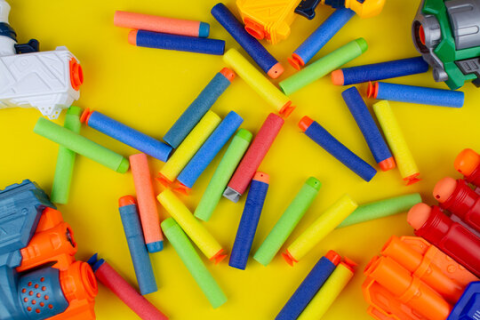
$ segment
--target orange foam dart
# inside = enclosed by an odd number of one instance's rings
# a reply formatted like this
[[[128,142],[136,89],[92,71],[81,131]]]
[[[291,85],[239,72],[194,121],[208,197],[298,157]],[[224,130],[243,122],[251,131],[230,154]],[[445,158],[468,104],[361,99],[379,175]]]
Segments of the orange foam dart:
[[[480,188],[480,155],[471,149],[465,149],[459,153],[454,162],[454,166],[457,171],[464,175],[465,180],[469,183],[471,183],[476,186]]]
[[[191,188],[189,188],[177,180],[172,185],[172,190],[181,194],[189,196],[188,195],[190,194]]]

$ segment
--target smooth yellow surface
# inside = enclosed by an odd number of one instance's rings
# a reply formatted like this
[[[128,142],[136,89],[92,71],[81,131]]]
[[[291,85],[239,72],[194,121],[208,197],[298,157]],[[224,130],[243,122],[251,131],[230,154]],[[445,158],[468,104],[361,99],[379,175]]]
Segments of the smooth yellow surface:
[[[40,40],[42,50],[52,50],[61,45],[67,46],[82,63],[85,79],[77,106],[98,110],[160,139],[216,73],[226,65],[222,57],[135,47],[127,43],[128,30],[113,26],[114,10],[122,10],[204,21],[211,24],[211,38],[225,39],[227,47],[244,52],[210,14],[210,9],[218,2],[199,0],[171,1],[123,0],[111,1],[11,0],[10,24],[16,29],[20,43],[35,38]],[[341,96],[344,87],[334,86],[328,76],[291,96],[297,108],[288,119],[259,169],[270,175],[270,186],[252,249],[254,253],[308,177],[316,176],[323,185],[317,197],[281,251],[303,232],[322,212],[344,193],[348,193],[360,204],[419,191],[426,203],[433,204],[432,190],[436,182],[447,175],[460,179],[453,166],[456,155],[467,146],[480,153],[480,90],[468,83],[460,90],[466,93],[464,107],[460,109],[391,102],[391,106],[424,180],[406,187],[398,171],[378,172],[369,184],[362,180],[304,135],[296,125],[305,114],[317,120],[337,138],[371,165],[376,164],[363,137]],[[230,268],[226,262],[216,266],[202,256],[207,266],[229,299],[225,305],[213,310],[171,246],[166,241],[164,251],[150,256],[160,291],[146,297],[173,320],[272,320],[321,256],[333,249],[359,263],[356,274],[321,320],[370,319],[361,291],[364,267],[392,235],[414,235],[406,220],[406,213],[333,231],[292,269],[278,254],[267,268],[250,259],[245,271]],[[135,284],[135,276],[118,211],[118,197],[135,193],[131,172],[119,174],[79,155],[76,160],[69,204],[58,206],[67,222],[71,224],[79,250],[76,258],[86,260],[97,251],[130,283]],[[0,160],[0,189],[27,178],[36,181],[48,194],[52,188],[58,145],[31,132],[41,112],[33,109],[12,108],[0,110],[1,155]],[[410,26],[421,0],[387,0],[382,14],[370,19],[353,18],[322,50],[315,59],[358,37],[364,37],[369,44],[369,51],[345,67],[417,56],[411,37]],[[264,120],[273,109],[241,79],[235,79],[211,109],[223,117],[232,109],[246,119],[241,126],[255,134]],[[214,216],[204,225],[227,251],[231,252],[246,196],[237,204],[222,198]],[[285,65],[286,71],[276,82],[283,80],[295,71],[285,62],[296,48],[333,10],[320,6],[313,21],[298,17],[293,24],[290,37],[276,46],[266,45],[267,49]],[[100,286],[96,302],[96,313],[99,320],[138,318],[105,287]],[[199,179],[189,197],[179,196],[191,211],[195,209],[224,152],[222,151]],[[125,156],[134,155],[137,151],[90,128],[83,127],[83,135]],[[390,80],[387,82],[447,89],[446,84],[434,82],[430,73]],[[151,173],[156,174],[164,164],[149,157]],[[159,209],[161,221],[170,215],[163,208]],[[155,193],[161,192],[160,183],[154,182]],[[64,112],[55,123],[63,125]],[[234,1],[229,1],[226,6],[234,9]],[[359,85],[363,96],[367,86]],[[375,100],[367,99],[370,108]]]

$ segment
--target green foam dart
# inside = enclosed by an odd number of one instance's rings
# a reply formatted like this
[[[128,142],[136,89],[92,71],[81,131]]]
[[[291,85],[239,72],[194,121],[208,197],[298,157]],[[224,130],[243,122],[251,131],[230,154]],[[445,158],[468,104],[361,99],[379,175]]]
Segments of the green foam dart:
[[[122,156],[86,138],[52,122],[43,118],[39,118],[34,128],[34,132],[63,146],[78,154],[80,154],[97,162],[107,167],[120,173],[125,173],[129,167],[129,161]]]
[[[255,254],[254,259],[266,267],[275,256],[306,212],[317,195],[321,185],[320,181],[313,177],[309,177],[281,217],[277,222],[265,240]]]
[[[279,85],[284,93],[288,95],[293,93],[333,71],[341,67],[341,66],[363,54],[368,48],[367,42],[363,38],[359,38],[352,41],[321,58],[294,75],[279,83]]]
[[[216,308],[224,304],[227,300],[225,295],[206,267],[198,254],[182,229],[173,218],[168,218],[161,223],[162,229],[170,244],[172,245],[183,262],[213,307]]]
[[[415,193],[406,195],[394,197],[362,205],[361,205],[336,228],[340,228],[364,222],[389,216],[401,213],[406,212],[413,206],[418,203],[423,202],[419,193]]]
[[[248,131],[244,129],[240,129],[234,137],[226,152],[216,170],[200,202],[195,211],[195,216],[204,221],[208,221],[216,207],[228,183],[238,164],[242,158],[248,147],[252,138],[252,134]]]

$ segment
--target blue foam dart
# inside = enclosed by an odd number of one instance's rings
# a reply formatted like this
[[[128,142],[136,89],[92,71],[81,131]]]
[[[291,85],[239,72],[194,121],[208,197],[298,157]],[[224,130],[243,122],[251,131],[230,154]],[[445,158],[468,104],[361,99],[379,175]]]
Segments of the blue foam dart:
[[[250,188],[236,236],[229,262],[229,266],[239,269],[244,270],[246,267],[251,248],[265,200],[269,186],[268,182],[269,178],[267,174],[261,172],[257,172],[251,183]]]
[[[355,14],[355,12],[346,8],[340,8],[331,14],[292,54],[292,58],[288,59],[291,65],[298,69],[307,64],[326,44]]]
[[[161,161],[166,162],[168,159],[172,151],[172,147],[149,136],[123,124],[99,112],[86,109],[82,115],[81,121],[87,123],[87,125],[119,141],[132,147]]]
[[[228,68],[224,68],[218,73],[214,77],[202,91],[198,96],[183,113],[165,135],[163,139],[174,148],[178,147],[195,126],[207,112],[216,101],[224,92],[229,86],[234,77],[234,73]]]
[[[125,196],[119,199],[119,209],[123,226],[136,276],[141,294],[144,295],[155,292],[158,290],[153,271],[145,243],[135,200],[132,196]]]
[[[387,100],[421,104],[459,108],[463,107],[464,101],[464,93],[460,91],[455,91],[440,89],[405,85],[380,82],[376,82],[375,84],[369,83],[367,91],[367,96],[380,100]]]
[[[391,153],[382,135],[361,96],[356,87],[352,87],[342,92],[342,96],[350,111],[358,125],[376,161],[384,172],[394,168],[395,168],[395,162]]]
[[[183,186],[178,187],[181,189],[184,187],[191,188],[199,177],[210,163],[239,127],[244,119],[232,110],[219,125],[206,141],[203,145],[182,171],[177,179]]]

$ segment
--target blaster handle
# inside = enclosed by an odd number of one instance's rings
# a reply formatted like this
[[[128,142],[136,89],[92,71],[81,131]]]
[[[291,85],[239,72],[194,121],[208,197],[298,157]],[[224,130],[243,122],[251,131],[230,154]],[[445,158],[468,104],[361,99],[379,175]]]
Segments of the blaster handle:
[[[35,39],[31,39],[28,43],[24,44],[15,44],[14,47],[16,51],[17,54],[28,53],[39,52],[39,41]]]

